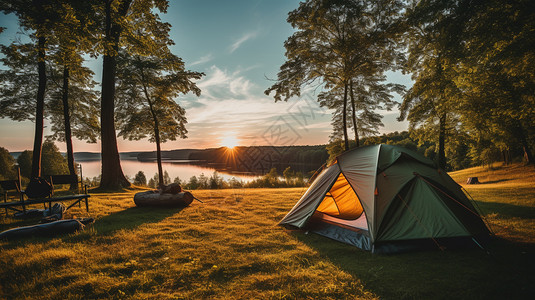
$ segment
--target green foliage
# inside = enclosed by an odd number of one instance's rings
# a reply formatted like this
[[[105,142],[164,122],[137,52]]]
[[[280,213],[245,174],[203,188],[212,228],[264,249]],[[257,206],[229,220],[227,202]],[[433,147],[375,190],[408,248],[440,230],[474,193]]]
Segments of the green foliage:
[[[171,183],[171,179],[167,171],[164,171],[163,178],[164,184],[167,185]]]
[[[192,176],[189,181],[185,188],[189,189],[194,190],[199,188],[199,184],[198,180],[196,176]]]
[[[209,188],[212,189],[218,189],[223,188],[223,180],[218,174],[215,170],[214,172],[210,178],[209,179]]]
[[[8,150],[2,147],[0,147],[0,180],[16,179],[17,175],[14,167],[15,161],[13,157]]]
[[[98,120],[100,108],[98,100],[98,92],[94,90],[96,83],[92,79],[94,74],[89,68],[79,65],[70,67],[68,81],[68,111],[71,131],[71,135],[80,140],[85,140],[91,143],[95,143],[100,133],[100,126]],[[63,85],[64,75],[62,66],[58,65],[50,64],[49,73],[50,80],[49,91],[49,101],[47,101],[47,111],[51,125],[52,134],[46,137],[49,139],[65,141],[65,118],[63,104]]]
[[[47,175],[64,175],[69,173],[67,162],[65,158],[59,151],[58,147],[51,141],[44,141],[42,148],[42,174]]]
[[[159,182],[159,175],[160,174],[156,173],[155,174],[153,177],[149,179],[148,186],[152,188],[158,188]],[[171,183],[171,179],[167,171],[164,171],[163,176],[163,184],[166,185],[170,184]],[[135,180],[134,183],[135,185]]]
[[[192,176],[187,183],[182,182],[182,187],[187,190],[206,189],[251,188],[265,188],[288,187],[303,187],[307,185],[304,175],[300,172],[293,172],[290,167],[286,167],[284,174],[284,180],[281,180],[280,176],[277,172],[276,168],[272,168],[268,173],[258,178],[248,182],[244,182],[233,177],[227,180],[226,180],[215,171],[210,177],[205,176],[203,173],[198,176]]]
[[[291,168],[289,165],[283,172],[283,176],[286,182],[289,183],[294,176],[295,176],[295,172],[291,170]]]
[[[131,140],[137,140],[149,137],[150,142],[165,142],[169,140],[176,140],[177,137],[186,138],[187,131],[185,127],[186,122],[185,111],[174,99],[181,94],[193,93],[199,97],[201,91],[196,85],[194,81],[199,79],[205,74],[201,73],[185,70],[184,61],[169,52],[165,57],[149,56],[135,56],[131,57],[124,53],[118,57],[117,90],[117,105],[116,109],[119,135]]]
[[[118,57],[118,70],[117,74],[118,82],[116,100],[116,114],[119,130],[119,135],[130,140],[137,140],[149,137],[149,141],[156,143],[157,158],[161,155],[160,143],[164,143],[168,140],[176,140],[177,137],[186,138],[187,131],[185,126],[187,122],[184,109],[174,100],[180,94],[186,94],[190,91],[199,96],[201,92],[194,81],[199,79],[205,74],[197,72],[187,71],[182,60],[171,53],[147,56],[136,55],[132,57],[121,51]],[[161,176],[157,182],[167,184]],[[161,170],[161,160],[157,159],[159,170]]]
[[[135,175],[134,180],[134,185],[143,186],[147,185],[147,180],[145,175],[143,171],[140,171]]]
[[[263,188],[292,187],[304,187],[308,184],[305,180],[304,175],[300,172],[293,172],[289,166],[283,171],[283,176],[284,180],[281,180],[280,176],[275,168],[272,168],[268,173],[263,176],[259,178],[243,184],[243,187],[250,188],[258,188],[265,187]]]
[[[29,178],[31,177],[32,160],[33,152],[29,150],[25,150],[18,156],[17,161],[18,164],[20,169],[21,175],[22,177]]]
[[[455,169],[471,165],[466,159],[458,159],[463,156],[470,157],[475,164],[485,164],[502,158],[509,163],[511,154],[521,150],[527,162],[533,162],[533,151],[535,147],[535,133],[532,126],[535,115],[535,89],[534,83],[535,57],[532,50],[535,39],[531,33],[534,29],[535,2],[527,0],[519,0],[506,3],[495,1],[436,1],[413,2],[407,11],[406,18],[408,31],[407,38],[409,54],[406,72],[412,72],[415,83],[403,101],[400,119],[407,117],[411,124],[411,131],[417,129],[419,137],[431,141],[443,137],[446,149],[437,149],[437,154],[445,153],[456,156],[448,160]],[[446,145],[453,145],[453,149],[448,149]]]
[[[377,117],[373,110],[378,107],[378,103],[386,101],[386,106],[391,105],[391,98],[384,93],[386,86],[381,84],[384,79],[383,72],[394,65],[391,63],[399,59],[395,41],[398,32],[394,24],[403,5],[402,1],[335,1],[311,0],[300,3],[299,8],[289,13],[288,21],[296,31],[285,43],[287,61],[281,66],[276,83],[265,91],[266,96],[275,91],[274,101],[287,100],[295,96],[299,97],[304,87],[313,84],[324,87],[328,91],[317,98],[326,107],[339,109],[332,118],[335,122],[335,138],[337,137],[340,114],[342,119],[340,127],[343,132],[346,151],[348,148],[347,124],[346,118],[349,111],[347,107],[349,89],[354,111],[358,110],[367,117],[362,120],[360,126],[355,132],[373,130],[378,126]],[[353,98],[353,91],[358,93],[356,104]],[[353,123],[358,127],[356,119]]]
[[[90,187],[97,187],[101,184],[100,183],[101,176],[99,175],[100,176],[96,176],[92,178],[87,177],[85,178],[84,179],[84,184],[86,184]]]
[[[328,165],[329,165],[335,161],[336,157],[343,153],[345,150],[344,145],[344,141],[340,139],[335,139],[330,142],[326,147],[327,151],[329,155],[328,159],[326,161]],[[355,147],[356,146],[356,142],[354,140],[350,140],[352,141],[349,141],[349,148],[351,149]],[[362,140],[360,141],[365,140],[367,139],[361,139]]]
[[[51,141],[44,141],[42,148],[42,175],[64,175],[69,173],[67,162],[64,156],[60,152],[57,146]],[[26,178],[30,178],[31,174],[31,168],[33,152],[25,149],[18,157],[17,162],[20,168],[21,176]]]
[[[4,68],[0,71],[0,80],[3,84],[0,87],[0,117],[9,118],[15,121],[33,120],[35,116],[35,109],[37,89],[38,74],[36,66],[37,64],[37,55],[34,44],[29,43],[25,44],[13,43],[10,46],[0,45],[0,52],[2,56],[0,60]]]
[[[103,69],[101,103],[101,154],[103,158],[102,170],[108,170],[102,174],[101,187],[105,189],[115,189],[125,187],[130,185],[123,174],[120,164],[112,159],[118,154],[116,135],[115,112],[116,94],[117,59],[122,52],[128,57],[163,59],[170,56],[169,46],[175,44],[169,36],[170,24],[161,21],[158,12],[165,13],[168,6],[168,0],[148,1],[118,0],[120,1],[105,1],[99,2],[95,5],[96,17],[100,20],[99,36],[102,37],[98,42],[95,48],[97,53],[103,54]],[[159,138],[159,134],[156,132],[159,124],[155,123],[155,140]],[[165,98],[161,100],[169,104],[169,99]],[[138,116],[146,121],[147,116]],[[164,93],[165,97],[170,97],[169,93]],[[141,124],[147,124],[142,119]],[[151,117],[155,116],[154,109]],[[158,148],[159,140],[156,140]],[[166,126],[165,122],[162,126]]]

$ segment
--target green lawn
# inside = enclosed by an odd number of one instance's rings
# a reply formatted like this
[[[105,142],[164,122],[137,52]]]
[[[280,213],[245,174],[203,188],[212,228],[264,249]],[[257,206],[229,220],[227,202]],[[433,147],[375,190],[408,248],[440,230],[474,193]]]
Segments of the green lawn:
[[[489,247],[490,255],[481,250],[420,252],[392,255],[377,255],[313,234],[286,230],[276,225],[306,189],[250,189],[193,191],[205,204],[196,202],[184,209],[135,208],[132,199],[136,190],[120,193],[91,195],[89,215],[77,207],[68,213],[80,217],[91,216],[97,219],[94,225],[82,232],[52,239],[32,239],[12,242],[0,241],[0,298],[39,299],[76,298],[194,299],[203,298],[232,299],[352,299],[357,298],[418,299],[529,299],[535,295],[535,230],[535,193],[532,182],[520,181],[513,184],[493,183],[467,188],[477,202],[497,236]],[[9,218],[1,218],[0,229],[5,230],[25,223]],[[454,174],[453,178],[460,179],[467,174]]]

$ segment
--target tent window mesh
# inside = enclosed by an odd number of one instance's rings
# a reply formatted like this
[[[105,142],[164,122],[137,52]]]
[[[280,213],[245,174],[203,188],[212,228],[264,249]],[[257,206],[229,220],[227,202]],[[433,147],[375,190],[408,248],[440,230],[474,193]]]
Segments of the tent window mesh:
[[[335,183],[322,201],[317,210],[318,211],[331,216],[347,220],[354,220],[360,217],[363,212],[363,209],[359,199],[347,181],[344,175],[341,172]]]

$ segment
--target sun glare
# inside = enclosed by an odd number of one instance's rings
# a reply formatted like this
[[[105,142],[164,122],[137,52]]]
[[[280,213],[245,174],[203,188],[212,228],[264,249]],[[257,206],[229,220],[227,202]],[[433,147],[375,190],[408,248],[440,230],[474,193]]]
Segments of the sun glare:
[[[221,141],[221,146],[226,147],[230,149],[232,149],[237,146],[239,145],[239,140],[234,136],[225,136]]]

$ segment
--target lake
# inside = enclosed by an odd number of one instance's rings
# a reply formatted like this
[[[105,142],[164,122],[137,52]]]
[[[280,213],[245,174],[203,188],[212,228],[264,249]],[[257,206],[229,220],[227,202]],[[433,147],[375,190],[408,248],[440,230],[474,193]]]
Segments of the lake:
[[[178,176],[182,180],[188,181],[193,176],[199,176],[201,173],[208,177],[212,175],[216,168],[205,164],[200,164],[194,161],[182,160],[184,161],[163,161],[162,164],[163,170],[168,172],[169,175],[172,181]],[[157,166],[156,162],[146,162],[130,159],[121,159],[122,172],[132,180],[139,171],[143,171],[148,181],[157,173]],[[87,177],[91,178],[101,175],[101,160],[88,160],[86,161],[76,161],[76,163],[81,164],[84,178]],[[238,173],[233,173],[218,171],[219,175],[226,180],[233,178],[247,182],[259,177],[259,175]]]

